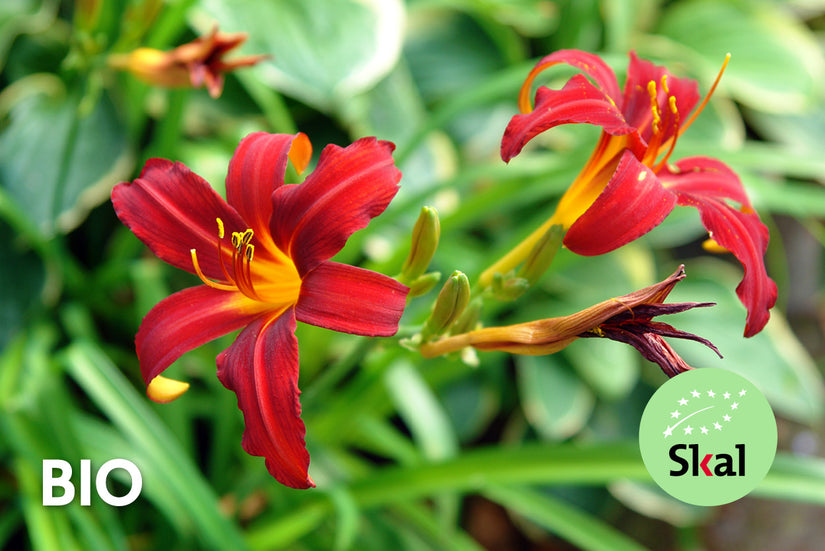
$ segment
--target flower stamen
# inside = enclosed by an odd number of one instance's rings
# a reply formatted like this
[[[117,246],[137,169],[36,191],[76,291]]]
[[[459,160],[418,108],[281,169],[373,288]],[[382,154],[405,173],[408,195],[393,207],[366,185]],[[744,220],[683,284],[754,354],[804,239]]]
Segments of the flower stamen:
[[[262,301],[261,297],[257,293],[254,288],[250,266],[254,255],[254,245],[250,243],[254,235],[254,231],[248,228],[243,232],[233,232],[231,238],[234,247],[233,256],[233,266],[237,287],[242,293],[251,298]]]
[[[194,270],[203,283],[212,288],[229,291],[239,291],[251,298],[262,300],[254,289],[250,265],[254,257],[254,245],[250,243],[254,235],[254,231],[248,228],[243,232],[232,232],[231,241],[233,246],[231,271],[234,275],[230,275],[230,271],[225,264],[222,245],[222,241],[225,236],[225,227],[221,218],[215,218],[218,228],[217,253],[220,265],[225,278],[228,283],[218,282],[206,277],[199,264],[196,249],[190,249]]]
[[[690,126],[707,104],[719,83],[729,61],[732,55],[728,52],[722,65],[712,86],[700,105],[692,114],[679,131],[679,136]]]
[[[674,151],[677,140],[680,135],[680,119],[676,103],[676,99],[674,96],[670,96],[668,100],[670,111],[674,118],[674,132],[672,137],[670,138],[670,142],[668,150],[660,162],[653,168],[654,172],[659,172],[664,167]]]
[[[210,287],[221,290],[234,291],[237,289],[234,285],[216,282],[207,278],[200,268],[197,256],[196,249],[192,248],[190,251],[194,269],[197,275],[203,283]]]

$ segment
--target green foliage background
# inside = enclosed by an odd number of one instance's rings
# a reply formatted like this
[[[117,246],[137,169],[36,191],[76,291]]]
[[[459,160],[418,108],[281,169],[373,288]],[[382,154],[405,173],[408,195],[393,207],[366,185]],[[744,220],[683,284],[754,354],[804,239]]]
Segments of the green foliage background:
[[[825,501],[823,245],[825,241],[825,55],[825,1],[717,0],[267,0],[114,0],[108,1],[6,0],[0,7],[0,372],[0,547],[11,549],[335,549],[556,549],[562,540],[582,549],[804,548],[822,541],[822,522],[793,532],[782,519],[821,514]],[[403,189],[386,213],[352,238],[338,259],[394,275],[409,248],[409,232],[422,204],[433,204],[441,212],[442,240],[432,268],[446,274],[460,268],[472,278],[541,223],[590,153],[599,130],[585,127],[555,128],[507,166],[497,156],[501,132],[515,111],[518,87],[537,58],[561,47],[598,52],[622,75],[629,49],[698,81],[704,94],[728,51],[733,56],[719,91],[678,146],[674,156],[715,156],[736,168],[773,236],[766,261],[781,293],[768,328],[753,339],[743,340],[744,311],[733,293],[742,269],[727,258],[706,255],[698,245],[705,235],[695,211],[680,208],[647,237],[603,257],[583,258],[562,250],[548,274],[518,302],[487,306],[484,320],[489,326],[565,314],[658,281],[685,262],[689,277],[672,293],[673,301],[717,301],[718,307],[679,314],[673,325],[712,339],[726,357],[722,360],[695,344],[675,345],[691,365],[737,370],[767,395],[779,419],[780,451],[773,469],[753,495],[725,508],[692,508],[655,490],[635,445],[639,418],[648,397],[665,378],[659,370],[619,343],[587,339],[551,357],[480,354],[477,368],[456,358],[424,360],[392,339],[378,341],[300,326],[302,404],[316,490],[296,491],[280,486],[241,447],[242,421],[234,396],[216,381],[214,359],[231,335],[188,354],[171,368],[173,375],[193,382],[193,389],[172,405],[153,404],[145,397],[132,342],[141,318],[158,300],[197,281],[157,260],[115,217],[107,198],[113,184],[136,176],[147,157],[181,160],[221,191],[228,162],[238,141],[250,131],[306,132],[317,150],[370,134],[396,142]],[[249,32],[243,53],[272,55],[266,63],[228,76],[223,96],[214,101],[202,90],[159,90],[106,68],[106,55],[145,46],[169,49],[210,30],[216,21],[222,30]],[[96,467],[116,456],[136,462],[144,476],[143,495],[132,506],[42,507],[41,463],[44,458],[91,459]],[[436,291],[412,303],[402,322],[407,335],[426,315]]]

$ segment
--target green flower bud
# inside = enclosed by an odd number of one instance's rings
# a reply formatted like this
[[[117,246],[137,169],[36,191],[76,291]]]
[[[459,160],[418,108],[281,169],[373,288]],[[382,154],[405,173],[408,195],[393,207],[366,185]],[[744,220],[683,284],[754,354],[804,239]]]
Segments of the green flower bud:
[[[519,277],[510,276],[506,278],[498,273],[494,276],[490,292],[496,300],[505,301],[511,301],[515,300],[525,293],[529,289],[530,285],[526,279]]]
[[[440,235],[440,224],[437,209],[426,206],[422,208],[418,219],[413,229],[411,241],[411,250],[403,265],[400,278],[401,282],[409,285],[425,273],[438,246]]]
[[[476,329],[481,315],[483,303],[482,299],[479,297],[471,301],[457,321],[453,325],[450,331],[451,334],[459,334],[469,332]]]
[[[470,284],[466,275],[459,271],[455,271],[446,282],[435,302],[432,312],[422,330],[422,340],[425,341],[434,336],[440,335],[450,327],[461,315],[469,302],[470,298]]]
[[[557,252],[561,246],[564,235],[564,230],[562,225],[558,224],[550,227],[549,229],[535,245],[521,267],[516,277],[525,279],[529,285],[533,285],[543,274],[550,266]]]

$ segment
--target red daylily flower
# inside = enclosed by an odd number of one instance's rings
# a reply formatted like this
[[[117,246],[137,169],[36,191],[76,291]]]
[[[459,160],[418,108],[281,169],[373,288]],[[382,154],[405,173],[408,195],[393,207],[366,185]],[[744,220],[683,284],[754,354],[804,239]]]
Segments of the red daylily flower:
[[[125,54],[114,54],[107,59],[110,66],[128,71],[147,83],[167,87],[206,87],[210,95],[215,99],[221,95],[224,82],[224,73],[243,67],[254,65],[268,57],[267,55],[250,55],[237,57],[228,61],[223,59],[228,52],[240,46],[249,36],[245,33],[221,33],[216,26],[210,34],[202,36],[169,51],[163,51],[152,48],[140,48]]]
[[[737,175],[721,161],[705,157],[685,158],[671,165],[668,161],[676,141],[703,108],[710,94],[687,121],[682,121],[681,114],[690,113],[699,101],[698,86],[694,80],[674,77],[662,67],[640,59],[631,51],[627,80],[622,94],[614,73],[598,56],[577,50],[561,50],[545,57],[534,67],[521,89],[519,103],[522,113],[513,117],[504,133],[501,148],[502,159],[508,161],[520,153],[525,144],[541,132],[562,124],[583,123],[601,126],[603,131],[595,150],[584,168],[561,199],[554,215],[534,235],[541,237],[553,224],[562,224],[567,231],[563,242],[571,251],[584,255],[597,255],[611,251],[640,237],[662,222],[676,205],[696,207],[712,240],[735,255],[744,268],[744,276],[736,292],[748,311],[744,335],[753,336],[766,325],[777,296],[777,286],[767,275],[763,259],[768,243],[768,231],[754,210]],[[585,72],[571,78],[560,91],[539,86],[535,95],[535,109],[531,107],[529,98],[532,82],[546,68],[561,63],[571,65]]]
[[[346,148],[330,145],[323,149],[316,169],[299,185],[283,184],[288,158],[302,172],[309,160],[312,150],[307,136],[259,133],[244,137],[231,160],[226,181],[226,202],[206,182],[182,164],[162,159],[149,159],[138,179],[114,187],[111,200],[119,219],[163,261],[197,275],[205,285],[182,290],[161,301],[145,316],[135,340],[147,394],[157,401],[168,401],[180,395],[188,385],[159,375],[183,353],[229,332],[244,328],[232,345],[217,357],[218,376],[223,385],[235,392],[246,423],[242,446],[250,455],[265,456],[267,469],[281,483],[296,488],[315,486],[308,474],[309,456],[304,444],[305,428],[300,416],[298,345],[295,335],[296,320],[347,333],[371,336],[395,335],[409,289],[391,278],[360,268],[329,261],[343,246],[350,235],[383,211],[396,193],[401,175],[392,158],[393,143],[364,137]]]

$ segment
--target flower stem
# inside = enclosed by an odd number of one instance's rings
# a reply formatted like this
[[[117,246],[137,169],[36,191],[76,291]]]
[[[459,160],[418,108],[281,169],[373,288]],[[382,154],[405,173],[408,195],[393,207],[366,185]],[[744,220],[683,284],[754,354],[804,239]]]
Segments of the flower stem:
[[[483,272],[479,278],[479,287],[485,288],[490,286],[496,273],[505,274],[520,264],[528,257],[538,241],[542,238],[553,225],[557,223],[554,215],[507,253]]]

